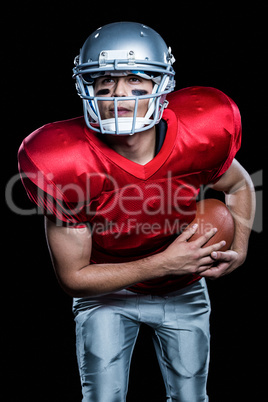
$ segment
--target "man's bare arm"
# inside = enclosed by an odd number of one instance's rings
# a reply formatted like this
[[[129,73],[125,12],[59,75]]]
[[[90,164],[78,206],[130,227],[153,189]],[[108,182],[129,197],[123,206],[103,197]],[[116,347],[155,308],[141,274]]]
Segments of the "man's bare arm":
[[[226,198],[226,203],[230,209],[233,215],[235,223],[235,237],[230,251],[223,252],[219,251],[212,256],[219,262],[217,266],[200,274],[202,276],[214,279],[227,274],[242,265],[246,258],[249,238],[255,214],[255,195],[254,186],[249,175],[243,167],[235,159],[230,168],[212,188],[218,191],[224,191]]]
[[[46,234],[51,256],[57,277],[64,290],[70,295],[74,297],[83,297],[104,294],[119,290],[130,286],[137,283],[171,274],[178,275],[193,273],[204,270],[207,266],[212,264],[213,261],[210,255],[213,251],[220,250],[224,243],[221,242],[209,247],[202,247],[215,233],[214,229],[192,242],[186,242],[198,228],[191,226],[186,230],[164,251],[158,254],[135,261],[125,263],[111,264],[89,264],[92,244],[91,237],[91,231],[87,228],[80,229],[61,227],[57,226],[46,218],[45,220]]]

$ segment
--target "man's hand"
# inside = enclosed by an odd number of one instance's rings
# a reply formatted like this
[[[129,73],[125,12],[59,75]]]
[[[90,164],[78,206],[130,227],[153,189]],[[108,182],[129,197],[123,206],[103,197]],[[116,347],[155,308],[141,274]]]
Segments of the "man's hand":
[[[203,272],[199,273],[200,276],[211,279],[216,279],[222,276],[226,275],[230,273],[244,263],[245,257],[241,256],[238,252],[232,250],[228,250],[224,252],[216,251],[212,252],[211,256],[215,263],[210,268]]]
[[[206,247],[205,245],[211,237],[213,237],[217,231],[217,227],[212,229],[201,236],[197,240],[189,242],[188,241],[197,230],[198,225],[191,225],[180,235],[174,241],[165,251],[160,254],[162,258],[161,262],[167,274],[177,275],[194,274],[200,274],[211,268],[214,262],[212,255],[213,252],[218,252],[226,243],[222,241]]]
[[[225,244],[225,240],[207,247],[205,245],[208,240],[214,236],[217,231],[216,227],[212,229],[195,241],[189,242],[188,241],[197,229],[197,225],[192,225],[186,230],[161,254],[165,256],[164,264],[168,272],[175,275],[193,274],[197,274],[203,277],[211,279],[216,279],[232,272],[244,262],[246,255],[233,250],[221,251],[220,250]]]

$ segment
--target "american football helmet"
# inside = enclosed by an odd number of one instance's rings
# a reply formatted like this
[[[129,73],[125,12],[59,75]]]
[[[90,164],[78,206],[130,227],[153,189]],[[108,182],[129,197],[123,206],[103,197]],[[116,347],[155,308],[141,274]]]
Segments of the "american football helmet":
[[[75,59],[75,66],[73,70],[73,76],[76,80],[76,86],[78,94],[83,100],[84,115],[87,126],[91,129],[104,134],[123,135],[131,135],[137,132],[146,130],[152,127],[160,121],[164,109],[167,105],[166,95],[174,89],[175,83],[175,72],[172,66],[175,60],[171,52],[162,38],[156,31],[143,24],[131,22],[119,22],[106,25],[98,29],[87,38],[79,54]],[[130,74],[135,74],[145,79],[153,80],[153,90],[151,94],[121,97],[101,96],[94,96],[94,81],[97,77],[109,75],[118,77]],[[114,101],[115,118],[102,119],[100,113],[98,105],[98,101]],[[133,117],[118,117],[117,104],[124,101],[131,101],[135,102]],[[149,99],[147,112],[144,117],[137,117],[138,102],[143,99]]]

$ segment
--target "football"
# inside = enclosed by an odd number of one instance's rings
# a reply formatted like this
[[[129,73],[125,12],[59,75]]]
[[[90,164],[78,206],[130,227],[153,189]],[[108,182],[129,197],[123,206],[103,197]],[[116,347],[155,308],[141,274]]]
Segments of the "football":
[[[188,240],[193,241],[211,229],[216,227],[218,230],[214,236],[207,242],[205,246],[208,246],[216,243],[222,240],[226,240],[226,245],[220,249],[221,251],[225,251],[229,249],[233,241],[234,235],[234,221],[231,213],[226,205],[222,202],[216,199],[205,199],[198,202],[197,203],[196,215],[195,219],[191,222],[191,225],[196,223],[199,225],[197,230],[195,234]]]

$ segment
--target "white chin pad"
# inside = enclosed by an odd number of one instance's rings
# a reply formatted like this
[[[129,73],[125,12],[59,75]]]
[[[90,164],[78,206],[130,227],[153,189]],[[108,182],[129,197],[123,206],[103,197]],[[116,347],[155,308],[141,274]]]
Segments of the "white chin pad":
[[[114,132],[114,134],[118,134],[128,132],[132,133],[131,132],[133,129],[133,118],[131,117],[119,117],[118,120],[118,129],[116,126],[116,122],[115,118],[107,119],[101,121],[103,122],[101,122],[104,132],[107,131]],[[135,121],[134,130],[142,128],[147,125],[148,125],[153,121],[149,119],[142,117],[137,117]]]

